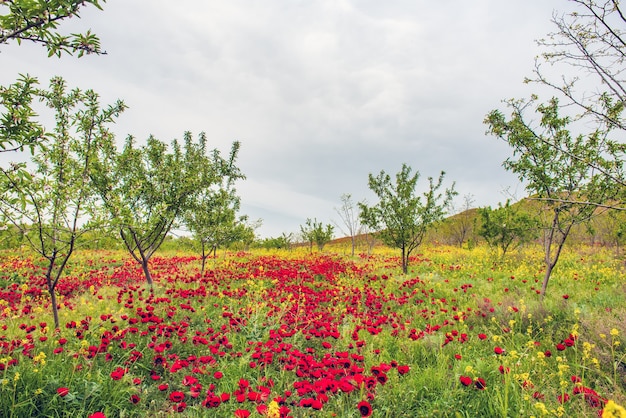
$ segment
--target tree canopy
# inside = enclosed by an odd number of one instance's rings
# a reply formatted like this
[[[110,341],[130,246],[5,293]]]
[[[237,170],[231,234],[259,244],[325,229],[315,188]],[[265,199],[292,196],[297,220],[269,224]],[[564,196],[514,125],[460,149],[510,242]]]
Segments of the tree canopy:
[[[402,255],[402,271],[407,274],[410,255],[421,243],[429,227],[443,219],[446,209],[456,194],[454,190],[454,185],[440,193],[445,173],[441,172],[437,181],[429,177],[429,189],[420,196],[416,190],[419,172],[412,173],[412,168],[405,163],[396,175],[394,184],[390,176],[383,170],[376,176],[369,174],[369,187],[377,196],[379,200],[377,204],[370,206],[363,202],[359,203],[361,222],[379,233],[384,243],[395,248],[401,249]]]
[[[0,2],[0,45],[13,41],[20,43],[24,41],[29,41],[45,46],[48,52],[48,56],[61,56],[63,52],[71,55],[75,53],[80,57],[86,54],[102,54],[99,38],[89,30],[84,33],[61,34],[60,27],[62,21],[75,17],[80,17],[81,8],[91,5],[102,10],[101,4],[107,0],[57,0],[53,1],[33,0],[5,0]]]

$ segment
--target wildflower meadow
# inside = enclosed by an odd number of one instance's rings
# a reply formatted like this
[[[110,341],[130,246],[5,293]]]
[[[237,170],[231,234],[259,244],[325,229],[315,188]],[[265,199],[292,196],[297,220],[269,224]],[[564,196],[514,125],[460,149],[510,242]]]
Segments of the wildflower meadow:
[[[201,277],[199,256],[180,253],[161,253],[150,261],[155,286],[145,286],[141,266],[122,252],[84,251],[78,253],[57,287],[61,327],[54,330],[49,298],[38,258],[10,250],[0,254],[0,416],[7,417],[452,417],[626,417],[626,297],[625,264],[605,248],[577,247],[563,255],[544,300],[539,295],[542,273],[541,249],[529,247],[500,260],[485,248],[426,247],[410,260],[409,271],[403,275],[398,254],[382,248],[351,258],[342,248],[330,246],[322,253],[305,249],[217,253]]]

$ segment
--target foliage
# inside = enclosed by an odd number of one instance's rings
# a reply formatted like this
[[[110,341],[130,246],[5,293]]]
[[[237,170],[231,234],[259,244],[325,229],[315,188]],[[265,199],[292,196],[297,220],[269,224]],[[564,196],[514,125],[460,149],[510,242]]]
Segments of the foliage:
[[[539,137],[546,147],[553,148],[552,154],[560,160],[573,160],[578,165],[587,164],[590,170],[603,174],[621,189],[613,202],[595,201],[591,195],[583,201],[600,206],[608,205],[623,210],[626,193],[626,180],[623,163],[626,144],[619,138],[621,134],[607,135],[610,131],[626,129],[623,110],[626,97],[626,87],[622,75],[624,71],[624,54],[626,50],[623,7],[617,1],[569,0],[578,8],[570,13],[561,15],[554,13],[552,21],[557,29],[538,41],[544,52],[536,59],[534,76],[525,81],[541,84],[556,91],[564,109],[577,113],[574,120],[582,120],[584,126],[595,126],[595,133],[581,138],[581,146],[570,148],[554,137]],[[586,151],[592,149],[595,155],[602,156],[599,161]],[[550,196],[545,199],[559,199],[559,196]]]
[[[501,257],[504,257],[508,250],[529,242],[538,237],[539,224],[537,219],[526,213],[511,205],[508,199],[503,207],[501,204],[496,210],[489,207],[479,208],[480,225],[478,233],[491,247],[495,247],[501,251]]]
[[[77,53],[78,57],[88,54],[101,54],[100,42],[97,36],[88,31],[83,34],[76,34],[64,35],[59,32],[59,26],[62,21],[74,18],[79,18],[81,9],[87,5],[92,5],[102,11],[101,4],[107,0],[59,0],[53,1],[31,0],[6,0],[0,2],[0,10],[5,10],[0,15],[0,45],[15,40],[18,44],[24,41],[29,41],[43,45],[47,48],[49,57],[55,55],[60,57],[62,53],[72,54]]]
[[[380,231],[380,237],[386,245],[401,249],[402,257],[402,271],[407,274],[410,255],[421,243],[429,227],[443,219],[447,207],[456,193],[453,186],[442,193],[437,192],[441,187],[445,173],[441,172],[437,182],[429,177],[429,190],[421,196],[416,196],[416,189],[419,173],[411,174],[412,169],[408,165],[403,164],[400,172],[396,173],[395,186],[390,176],[383,171],[377,176],[369,175],[369,188],[377,195],[379,202],[372,207],[363,202],[359,203],[361,222],[376,231]]]
[[[56,125],[53,133],[46,137],[46,141],[31,149],[35,172],[31,173],[21,166],[13,164],[8,168],[0,168],[2,178],[0,200],[0,211],[3,218],[19,230],[26,244],[45,259],[45,277],[54,315],[55,327],[59,325],[55,289],[74,250],[78,239],[91,225],[83,225],[84,218],[94,211],[90,178],[95,168],[94,161],[97,152],[111,135],[107,127],[126,108],[121,101],[104,109],[100,108],[98,95],[91,90],[83,91],[76,89],[68,91],[65,81],[59,77],[50,81],[50,89],[33,91],[54,113]]]
[[[240,143],[234,142],[228,160],[223,159],[216,149],[210,158],[202,152],[196,156],[200,159],[193,164],[201,180],[198,191],[192,195],[182,214],[184,223],[194,235],[196,241],[200,243],[202,263],[201,274],[204,274],[205,260],[211,252],[215,253],[219,246],[226,246],[243,238],[247,230],[246,223],[247,217],[237,217],[236,215],[240,207],[240,198],[235,194],[234,182],[245,177],[235,165]],[[206,149],[206,141],[205,134],[200,134],[200,149]]]
[[[162,243],[174,224],[187,208],[193,197],[212,185],[222,171],[222,167],[214,167],[215,174],[206,176],[206,172],[199,169],[201,164],[209,164],[205,157],[207,151],[204,136],[200,135],[198,143],[194,143],[190,132],[185,132],[183,148],[174,140],[169,150],[167,144],[150,135],[145,145],[136,147],[133,137],[129,137],[120,153],[111,139],[100,154],[97,162],[98,168],[93,174],[92,178],[103,206],[105,214],[112,226],[118,230],[126,248],[135,260],[141,264],[147,282],[150,286],[153,282],[149,269],[148,262]]]
[[[304,224],[300,226],[302,237],[304,241],[309,243],[310,252],[314,243],[315,243],[319,251],[322,251],[324,246],[333,238],[334,228],[332,225],[328,224],[325,226],[316,219],[311,220],[309,217]]]
[[[281,236],[265,238],[256,244],[258,247],[263,248],[267,250],[272,249],[285,249],[290,250],[294,239],[293,234],[282,233]]]
[[[571,118],[559,116],[559,102],[555,97],[547,103],[537,105],[536,110],[540,117],[539,127],[535,127],[527,121],[526,111],[529,106],[533,105],[536,98],[528,102],[511,100],[507,104],[512,110],[510,121],[497,109],[487,115],[485,122],[489,127],[489,133],[507,142],[513,150],[513,157],[508,158],[503,164],[506,169],[518,175],[519,179],[526,183],[526,188],[536,198],[544,201],[543,223],[545,248],[544,263],[546,268],[542,289],[544,296],[552,270],[556,264],[568,236],[573,226],[586,222],[595,214],[598,205],[605,205],[622,192],[621,188],[608,173],[621,168],[597,146],[610,134],[611,129],[602,130],[598,129],[586,135],[572,136],[569,129]]]

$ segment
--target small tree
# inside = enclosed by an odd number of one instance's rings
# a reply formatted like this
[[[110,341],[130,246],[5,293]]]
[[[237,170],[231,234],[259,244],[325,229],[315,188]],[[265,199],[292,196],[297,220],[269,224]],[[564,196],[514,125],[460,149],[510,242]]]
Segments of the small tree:
[[[528,214],[517,209],[510,205],[510,201],[508,199],[503,207],[501,204],[497,209],[492,209],[491,207],[479,208],[480,226],[478,233],[492,247],[501,251],[500,256],[503,258],[509,250],[537,238],[539,226],[537,220]]]
[[[317,245],[318,250],[322,251],[324,246],[333,238],[333,233],[334,227],[328,223],[325,227],[321,222],[319,222],[315,219],[311,220],[309,217],[306,221],[305,225],[301,225],[301,233],[304,240],[309,243],[309,248],[312,253],[313,242]]]
[[[402,272],[407,274],[410,255],[422,242],[429,227],[442,220],[452,199],[456,194],[453,186],[442,193],[438,192],[442,185],[445,173],[441,172],[437,182],[429,177],[429,190],[421,196],[416,196],[416,188],[419,177],[419,171],[412,175],[412,170],[408,165],[403,164],[400,172],[396,174],[395,184],[393,184],[390,176],[383,171],[377,176],[369,175],[369,188],[378,196],[379,202],[372,207],[364,203],[359,203],[361,222],[375,230],[380,232],[380,237],[386,245],[401,249],[402,257]]]
[[[61,22],[74,17],[79,18],[80,9],[90,4],[101,10],[100,2],[104,4],[105,0],[61,0],[53,1],[13,0],[0,2],[0,10],[6,10],[0,16],[0,45],[13,40],[19,43],[23,41],[29,41],[43,45],[47,48],[49,56],[55,55],[59,56],[64,52],[70,55],[77,52],[79,57],[85,54],[101,54],[99,38],[89,31],[83,34],[62,35],[58,30]]]
[[[551,155],[557,161],[574,161],[577,166],[586,164],[594,175],[602,174],[621,188],[621,193],[611,201],[594,201],[590,195],[570,196],[587,199],[580,203],[625,210],[626,194],[626,176],[623,167],[626,143],[612,135],[600,134],[610,130],[626,130],[624,107],[626,100],[626,81],[624,77],[624,58],[626,51],[626,39],[624,29],[626,11],[620,1],[578,0],[569,0],[577,9],[567,14],[554,12],[552,20],[556,30],[537,41],[543,52],[536,58],[534,75],[526,80],[551,88],[557,93],[563,108],[574,113],[577,120],[584,120],[584,126],[595,126],[596,134],[580,137],[587,142],[573,149],[552,136],[535,136],[535,140],[542,141],[545,147],[552,148]],[[602,161],[588,158],[588,149],[593,149],[596,154],[602,156]],[[563,200],[562,196],[544,196],[543,199]]]
[[[463,203],[458,210],[453,209],[456,215],[450,224],[450,234],[453,241],[455,243],[461,248],[464,242],[469,238],[472,233],[474,224],[471,209],[473,208],[474,200],[472,194],[467,194],[463,196]]]
[[[239,235],[244,233],[246,217],[237,218],[237,212],[240,207],[240,198],[235,194],[234,184],[235,180],[245,178],[234,164],[240,147],[240,142],[234,142],[228,160],[224,160],[218,151],[214,150],[211,158],[205,158],[204,152],[196,155],[200,160],[194,163],[200,177],[201,185],[197,192],[190,198],[183,215],[184,222],[193,234],[201,249],[201,276],[204,272],[206,261],[211,252],[215,255],[218,247],[222,245],[227,245],[239,239]],[[206,149],[206,140],[205,135],[201,133],[200,138],[201,149]]]
[[[614,160],[607,160],[602,148],[595,145],[605,142],[611,131],[611,126],[604,130],[598,129],[587,135],[572,136],[567,128],[571,121],[568,117],[559,116],[558,100],[554,98],[547,103],[538,105],[536,110],[541,119],[537,128],[526,122],[525,110],[534,103],[535,97],[530,102],[516,101],[507,102],[513,111],[509,121],[499,110],[493,110],[484,121],[489,127],[489,133],[507,142],[513,149],[513,157],[508,158],[503,164],[506,169],[517,174],[520,180],[528,182],[526,188],[535,198],[543,202],[544,255],[545,273],[541,291],[544,298],[550,277],[573,226],[588,221],[597,209],[597,205],[605,205],[620,192],[620,187],[608,173],[616,168]]]
[[[199,157],[206,152],[202,139],[197,143],[192,142],[191,132],[186,132],[182,149],[177,141],[173,141],[170,150],[167,145],[151,135],[144,146],[137,147],[132,136],[128,138],[121,152],[117,151],[114,143],[110,141],[107,148],[101,154],[98,163],[98,170],[94,173],[93,178],[108,219],[112,226],[118,230],[125,247],[136,261],[141,264],[148,285],[152,287],[153,283],[148,262],[160,246],[176,221],[186,209],[191,199],[206,186],[197,165],[206,159]]]
[[[32,92],[53,110],[56,123],[55,130],[45,137],[47,141],[31,148],[34,173],[30,173],[23,167],[0,168],[2,179],[0,199],[0,210],[4,218],[20,231],[29,247],[44,258],[46,264],[44,272],[47,287],[50,297],[55,326],[59,327],[58,308],[55,289],[73,252],[79,239],[90,228],[82,224],[87,216],[95,211],[91,178],[96,168],[94,164],[98,152],[112,136],[107,127],[126,108],[121,101],[104,109],[100,108],[98,95],[92,91],[67,90],[66,83],[60,78],[53,78],[50,84],[50,90],[39,90]]]
[[[338,214],[343,224],[343,226],[337,223],[334,224],[341,230],[341,232],[345,235],[349,236],[351,241],[351,254],[354,258],[356,243],[356,237],[360,232],[360,220],[357,213],[355,213],[355,205],[351,198],[351,194],[343,194],[341,197],[342,204],[340,208],[335,208],[336,213]]]

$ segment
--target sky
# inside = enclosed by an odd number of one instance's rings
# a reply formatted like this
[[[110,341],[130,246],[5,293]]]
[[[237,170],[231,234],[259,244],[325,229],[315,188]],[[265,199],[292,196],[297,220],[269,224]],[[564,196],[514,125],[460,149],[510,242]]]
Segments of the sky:
[[[524,186],[500,165],[512,152],[502,140],[486,135],[485,114],[494,109],[506,110],[503,99],[527,97],[538,88],[522,83],[532,72],[535,58],[540,52],[535,41],[553,31],[552,15],[565,13],[570,6],[566,0],[456,0],[434,1],[412,0],[263,0],[188,0],[175,2],[160,0],[107,0],[102,11],[86,7],[79,18],[64,23],[61,32],[79,32],[89,28],[99,36],[106,55],[77,57],[47,58],[46,49],[32,43],[0,45],[0,85],[12,84],[20,73],[29,73],[45,84],[53,76],[62,76],[70,86],[97,91],[104,106],[121,98],[129,108],[118,119],[113,129],[120,144],[130,134],[140,142],[152,135],[166,142],[182,138],[184,131],[206,132],[210,146],[227,155],[234,140],[241,142],[238,165],[247,178],[236,185],[242,201],[241,213],[263,221],[256,234],[261,238],[299,232],[307,218],[343,226],[337,211],[343,194],[350,194],[353,202],[377,203],[376,197],[368,188],[368,175],[384,171],[394,177],[404,162],[421,174],[418,190],[426,191],[428,177],[436,177],[445,170],[444,187],[454,184],[459,195],[454,206],[461,208],[467,195],[475,206],[494,206],[510,197],[523,198]],[[344,235],[336,226],[336,237]]]

